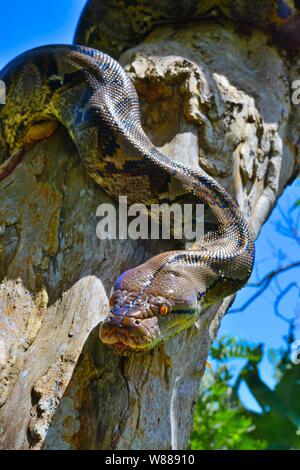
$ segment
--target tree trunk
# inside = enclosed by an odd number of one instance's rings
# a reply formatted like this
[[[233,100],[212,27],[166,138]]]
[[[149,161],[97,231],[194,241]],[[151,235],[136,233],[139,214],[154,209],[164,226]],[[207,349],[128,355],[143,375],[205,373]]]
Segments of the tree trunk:
[[[75,149],[64,129],[59,128],[51,139],[38,144],[27,153],[21,164],[0,184],[0,266],[2,282],[0,289],[0,361],[1,365],[0,402],[0,429],[1,449],[183,449],[188,446],[197,392],[211,343],[215,337],[221,320],[232,300],[227,299],[204,314],[195,326],[144,356],[124,358],[116,356],[98,340],[98,325],[105,315],[110,288],[118,274],[157,253],[172,248],[171,242],[119,240],[101,241],[96,237],[97,205],[111,200],[87,175]],[[124,53],[120,60],[134,81],[140,97],[143,125],[154,144],[175,158],[195,166],[199,164],[234,196],[257,235],[283,189],[297,174],[299,167],[299,107],[291,104],[289,83],[297,78],[298,62],[269,44],[266,34],[253,30],[251,35],[243,36],[229,23],[221,25],[207,22],[190,25],[174,34],[172,27],[157,29],[139,46]]]

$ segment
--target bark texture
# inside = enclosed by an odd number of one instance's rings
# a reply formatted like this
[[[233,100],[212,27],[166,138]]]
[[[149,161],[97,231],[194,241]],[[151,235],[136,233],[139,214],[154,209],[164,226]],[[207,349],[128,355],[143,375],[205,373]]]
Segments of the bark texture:
[[[2,282],[0,289],[0,447],[8,449],[178,449],[187,448],[193,420],[193,410],[211,342],[215,337],[220,321],[232,299],[228,299],[202,316],[195,326],[161,347],[142,357],[118,358],[98,341],[98,325],[105,314],[111,285],[118,274],[159,252],[174,247],[170,242],[133,241],[129,240],[101,241],[96,237],[96,207],[111,200],[87,175],[74,147],[64,130],[60,127],[49,141],[38,144],[28,152],[22,162],[0,186],[0,270]],[[195,166],[200,165],[220,182],[237,200],[257,235],[283,189],[297,175],[299,168],[299,146],[300,106],[291,105],[290,82],[300,77],[298,57],[288,58],[285,53],[268,44],[268,36],[256,30],[244,37],[229,23],[221,26],[208,22],[190,24],[176,32],[168,27],[157,29],[139,46],[124,53],[120,59],[134,81],[140,97],[143,123],[154,144],[176,158]]]

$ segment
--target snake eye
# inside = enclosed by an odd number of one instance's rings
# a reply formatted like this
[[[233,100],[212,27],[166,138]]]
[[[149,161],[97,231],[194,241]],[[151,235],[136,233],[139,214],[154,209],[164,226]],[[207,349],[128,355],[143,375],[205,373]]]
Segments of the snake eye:
[[[169,307],[166,305],[161,305],[159,311],[159,313],[163,316],[167,315],[169,312]]]

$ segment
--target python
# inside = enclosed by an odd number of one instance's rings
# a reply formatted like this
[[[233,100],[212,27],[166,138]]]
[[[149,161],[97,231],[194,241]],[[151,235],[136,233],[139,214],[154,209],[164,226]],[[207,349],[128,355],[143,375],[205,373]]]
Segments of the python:
[[[36,141],[54,132],[58,121],[65,127],[74,143],[88,173],[109,195],[116,199],[121,195],[127,195],[129,203],[143,203],[148,207],[153,203],[178,201],[207,204],[216,221],[215,228],[208,232],[195,243],[192,248],[162,252],[144,263],[121,274],[115,282],[113,292],[110,298],[110,311],[100,328],[100,339],[119,355],[126,355],[146,352],[175,335],[190,327],[207,307],[234,293],[246,283],[252,271],[255,251],[252,233],[243,215],[233,199],[218,182],[201,168],[193,168],[175,160],[162,152],[153,145],[142,128],[137,93],[130,79],[121,65],[109,56],[95,49],[81,46],[52,45],[34,49],[19,56],[7,65],[0,73],[0,79],[6,83],[6,104],[0,106],[0,180],[6,179],[21,160],[25,150]]]

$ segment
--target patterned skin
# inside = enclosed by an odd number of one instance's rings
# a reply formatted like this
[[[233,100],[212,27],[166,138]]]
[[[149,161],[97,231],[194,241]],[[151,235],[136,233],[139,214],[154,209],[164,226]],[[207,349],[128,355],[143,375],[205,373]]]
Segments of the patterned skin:
[[[108,53],[114,58],[118,58],[123,51],[136,45],[143,39],[157,26],[170,23],[176,31],[184,23],[205,18],[223,18],[232,20],[238,24],[242,22],[244,30],[246,23],[269,31],[275,40],[288,49],[298,48],[300,44],[300,0],[214,0],[100,0],[89,0],[84,9],[79,22],[75,36],[75,42],[100,49]]]
[[[254,243],[247,224],[233,199],[214,179],[201,169],[193,169],[172,159],[158,150],[150,141],[141,127],[138,98],[132,82],[118,63],[106,54],[87,47],[57,45],[37,48],[21,55],[8,64],[0,73],[0,77],[7,85],[7,103],[0,106],[0,179],[6,178],[20,161],[24,149],[54,131],[57,121],[65,126],[74,142],[89,174],[110,196],[128,195],[129,203],[142,202],[149,206],[152,202],[173,201],[208,204],[216,220],[216,229],[208,233],[190,249],[160,253],[143,264],[120,275],[116,282],[110,300],[110,313],[100,327],[100,339],[120,355],[145,352],[192,325],[204,309],[236,291],[247,282],[252,270],[254,257]]]

